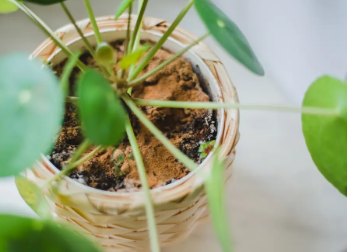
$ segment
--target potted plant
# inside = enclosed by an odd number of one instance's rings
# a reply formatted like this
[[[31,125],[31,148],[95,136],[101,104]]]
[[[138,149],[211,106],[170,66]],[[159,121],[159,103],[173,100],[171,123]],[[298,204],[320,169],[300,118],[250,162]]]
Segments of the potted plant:
[[[39,4],[60,4],[72,23],[53,33],[22,1],[0,0],[0,12],[9,12],[20,8],[49,38],[33,53],[32,58],[41,58],[47,67],[42,67],[36,60],[29,61],[19,54],[5,56],[0,61],[0,112],[6,120],[1,126],[0,160],[3,165],[0,176],[17,175],[31,165],[33,170],[25,170],[25,177],[19,175],[16,181],[20,192],[29,205],[45,220],[41,222],[10,216],[1,216],[0,222],[6,226],[15,221],[19,223],[13,230],[20,232],[24,222],[28,223],[25,230],[42,231],[45,225],[52,225],[54,229],[60,229],[46,220],[53,218],[84,233],[108,250],[136,251],[145,250],[159,251],[161,246],[178,240],[188,235],[196,224],[207,215],[207,201],[214,226],[224,251],[231,251],[230,236],[227,225],[223,199],[223,185],[226,178],[225,171],[234,160],[234,148],[238,140],[238,108],[292,111],[303,113],[303,130],[310,152],[318,167],[335,183],[340,181],[341,174],[331,172],[332,165],[342,172],[344,156],[332,155],[327,147],[341,149],[347,140],[339,136],[345,132],[346,107],[344,103],[346,92],[346,84],[330,77],[321,78],[310,87],[301,108],[239,104],[236,92],[222,64],[202,40],[210,34],[235,58],[256,74],[263,75],[264,71],[238,27],[209,0],[190,0],[172,24],[156,19],[144,17],[148,0],[139,1],[139,14],[131,15],[134,0],[123,0],[114,17],[95,18],[89,0],[84,0],[90,19],[77,23],[62,0],[27,0]],[[179,28],[178,24],[193,5],[210,32],[198,38]],[[2,241],[13,243],[9,236],[1,236]],[[75,251],[67,241],[65,247]],[[99,249],[90,245],[90,252]],[[71,233],[63,231],[64,237]],[[50,148],[55,137],[54,148]],[[340,145],[332,146],[338,140]],[[61,132],[56,133],[61,124]],[[123,14],[128,9],[130,14]],[[46,232],[39,233],[46,237]]]

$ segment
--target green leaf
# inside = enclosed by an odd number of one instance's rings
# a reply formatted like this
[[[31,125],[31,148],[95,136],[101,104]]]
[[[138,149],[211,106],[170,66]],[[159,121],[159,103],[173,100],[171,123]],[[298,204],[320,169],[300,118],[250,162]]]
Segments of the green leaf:
[[[195,0],[195,6],[198,13],[210,32],[214,37],[227,52],[234,57],[241,63],[253,72],[259,75],[264,75],[264,70],[251,48],[248,41],[241,31],[233,21],[209,0]]]
[[[42,5],[50,5],[66,1],[67,0],[24,0],[22,1],[29,2]]]
[[[15,178],[15,182],[19,191],[19,192],[22,197],[26,202],[33,210],[36,213],[41,217],[43,218],[47,218],[51,217],[51,215],[49,207],[47,202],[44,197],[40,188],[35,184],[26,178],[22,176],[18,176]]]
[[[79,107],[80,115],[83,129],[87,138],[96,144],[104,146],[111,146],[115,145],[121,141],[125,132],[125,125],[126,113],[118,96],[111,87],[109,82],[100,74],[94,70],[88,70],[83,75],[79,81],[78,85]]]
[[[32,165],[36,160],[40,159],[40,153],[48,153],[53,145],[54,137],[58,132],[62,120],[64,104],[62,92],[59,86],[59,82],[51,70],[47,68],[42,68],[41,63],[35,60],[29,62],[28,55],[17,53],[0,58],[0,116],[1,120],[0,127],[0,161],[1,165],[0,170],[0,177],[15,175]]]
[[[218,151],[214,157],[213,164],[213,168],[210,176],[208,176],[205,184],[208,200],[211,217],[214,228],[220,243],[222,247],[224,252],[228,252],[232,251],[232,246],[230,241],[231,237],[230,232],[228,227],[227,216],[224,198],[225,165],[219,156]]]
[[[148,45],[144,45],[144,46],[125,56],[120,62],[120,68],[122,69],[126,69],[130,67],[132,65],[137,63],[145,52],[149,50],[150,46]]]
[[[123,0],[118,7],[116,12],[115,17],[114,19],[117,20],[129,7],[134,1],[135,0]]]
[[[341,81],[337,79],[328,76],[324,76],[315,81],[309,88],[305,95],[303,106],[308,107],[314,107],[334,109],[340,114],[336,116],[302,115],[302,126],[305,139],[312,158],[318,169],[325,177],[332,184],[343,194],[347,197],[347,83]]]
[[[8,13],[13,12],[18,10],[18,9],[17,5],[14,4],[7,0],[0,0],[0,13]]]
[[[115,62],[115,51],[113,47],[106,42],[103,42],[99,44],[96,50],[96,57],[97,61],[102,63],[105,66],[109,66]]]
[[[101,252],[102,250],[95,244],[83,236],[69,229],[61,227],[49,221],[45,221],[23,217],[10,215],[0,215],[0,251],[17,252],[27,252],[31,251],[40,252],[74,252],[78,251],[89,252]]]

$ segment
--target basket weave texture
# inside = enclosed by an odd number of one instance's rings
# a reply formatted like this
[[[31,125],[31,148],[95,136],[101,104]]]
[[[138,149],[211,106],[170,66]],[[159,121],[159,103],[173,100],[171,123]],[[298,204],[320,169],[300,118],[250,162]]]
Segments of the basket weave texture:
[[[144,196],[143,192],[129,193],[112,193],[93,189],[73,181],[65,177],[60,184],[58,191],[53,192],[47,189],[44,193],[52,211],[58,220],[72,224],[78,230],[83,232],[102,244],[106,251],[150,251],[144,203]],[[164,246],[178,241],[188,236],[197,224],[205,220],[208,216],[207,203],[203,188],[203,178],[195,174],[187,179],[180,180],[171,185],[151,191],[154,205],[160,244]],[[225,68],[218,58],[205,43],[201,42],[191,49],[202,59],[212,72],[221,88],[223,101],[238,102],[236,90],[228,76]],[[225,120],[221,142],[221,154],[226,157],[227,169],[227,178],[231,177],[231,165],[235,156],[235,146],[239,138],[238,126],[239,122],[239,112],[235,109],[225,110]],[[27,171],[26,176],[40,186],[57,172],[51,163],[44,160],[35,164],[32,171]],[[126,30],[128,15],[123,15],[115,22],[111,16],[98,18],[97,21],[100,31],[109,29]],[[171,24],[161,19],[146,17],[142,29],[163,34]],[[48,39],[32,53],[32,58],[48,59],[59,49]],[[72,24],[59,29],[56,33],[63,42],[67,43],[79,37]],[[185,45],[191,44],[197,37],[181,28],[177,28],[171,37]],[[77,23],[85,34],[94,32],[89,20],[83,20]],[[211,163],[205,163],[199,168],[203,171],[207,171],[212,168]],[[134,28],[136,16],[132,16],[131,24]]]

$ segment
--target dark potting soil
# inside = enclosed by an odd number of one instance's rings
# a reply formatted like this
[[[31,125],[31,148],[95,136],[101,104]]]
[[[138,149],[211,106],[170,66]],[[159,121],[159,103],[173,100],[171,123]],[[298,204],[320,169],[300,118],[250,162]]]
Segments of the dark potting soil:
[[[215,113],[210,110],[184,109],[177,109],[142,106],[142,110],[146,115],[166,136],[172,143],[197,163],[201,163],[199,150],[200,144],[216,139],[217,122]],[[125,135],[124,140],[116,147],[110,147],[100,151],[92,158],[80,165],[71,173],[70,177],[86,185],[99,189],[111,191],[132,191],[141,190],[141,184],[129,141]],[[193,71],[191,64],[183,58],[179,58],[168,66],[133,89],[132,97],[136,98],[177,101],[210,101],[209,96],[202,90],[197,76]],[[171,183],[187,175],[189,171],[148,131],[134,115],[130,114],[130,117],[136,137],[144,162],[150,187],[154,188]],[[75,105],[68,103],[66,107],[64,122],[62,128],[50,157],[50,161],[61,170],[84,138],[76,110]],[[140,76],[154,68],[174,54],[161,49],[142,72]],[[74,95],[75,85],[80,73],[76,67],[70,79],[70,95]],[[123,41],[112,42],[118,58],[122,58],[124,50]],[[97,68],[95,61],[87,52],[80,57],[82,61],[89,66]],[[59,77],[66,63],[65,61],[54,68]],[[89,149],[84,155],[93,150],[94,146]],[[118,71],[118,65],[113,70]]]

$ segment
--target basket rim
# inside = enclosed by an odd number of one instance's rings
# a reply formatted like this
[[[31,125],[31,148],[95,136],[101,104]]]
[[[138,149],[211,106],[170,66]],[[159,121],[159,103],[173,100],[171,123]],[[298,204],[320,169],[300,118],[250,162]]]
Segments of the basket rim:
[[[156,193],[160,193],[161,191],[170,190],[185,183],[190,178],[195,175],[205,167],[211,159],[215,151],[211,151],[207,158],[193,171],[192,171],[187,175],[180,179],[170,184],[161,186],[156,188],[150,189],[151,194]],[[83,184],[64,175],[63,178],[82,188],[87,192],[110,196],[125,196],[143,194],[143,190],[131,192],[112,192],[94,188]],[[219,109],[220,113],[220,121],[221,127],[218,127],[217,137],[216,142],[221,145],[226,144],[221,141],[225,130],[225,109]],[[44,154],[41,154],[41,161],[37,161],[37,163],[46,167],[54,174],[61,171],[57,167],[53,165]],[[36,50],[32,53],[31,58],[39,57],[41,52],[48,44],[52,42],[50,38],[47,38],[38,48],[42,47],[41,50]],[[213,74],[211,69],[198,54],[191,50],[187,51],[190,53],[204,65],[208,68],[213,77]],[[232,132],[238,132],[239,126],[239,109],[235,109],[236,115],[234,126]],[[68,24],[57,29],[55,33],[63,32],[71,29],[72,24]],[[101,28],[100,33],[125,30],[120,28]],[[167,39],[177,44],[184,49],[185,46],[182,42],[171,36]],[[103,16],[96,19],[98,24],[102,21],[111,19],[116,23],[113,19],[113,16]],[[145,29],[141,31],[153,34],[157,36],[163,36],[160,32]],[[79,37],[68,41],[65,45],[69,46],[74,43],[82,39]],[[208,45],[202,41],[199,43],[209,50],[212,54],[218,58]],[[224,101],[221,88],[218,84],[220,102]],[[52,58],[62,50],[58,48],[48,59]],[[90,20],[88,18],[77,21],[78,25]],[[94,35],[94,31],[89,31],[91,32],[85,33],[86,37]],[[179,27],[175,29],[179,29],[192,36],[193,34]],[[143,20],[156,19],[158,18],[149,17],[145,16]],[[127,18],[129,14],[123,14],[120,18]],[[235,101],[239,101],[237,96],[232,98]],[[132,14],[132,18],[138,15]],[[171,23],[165,21],[169,26]],[[227,73],[226,78],[230,79]],[[236,135],[233,140],[236,141]],[[214,76],[213,79],[217,79]],[[231,135],[231,132],[227,133]]]

